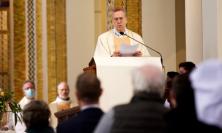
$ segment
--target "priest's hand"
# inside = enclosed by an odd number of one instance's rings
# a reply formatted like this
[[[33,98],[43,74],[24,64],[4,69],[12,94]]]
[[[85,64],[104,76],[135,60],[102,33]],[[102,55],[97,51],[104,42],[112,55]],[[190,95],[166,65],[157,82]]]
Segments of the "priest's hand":
[[[142,52],[140,51],[136,51],[133,55],[133,56],[140,57],[142,56]]]
[[[120,57],[121,55],[119,51],[115,51],[111,57]]]

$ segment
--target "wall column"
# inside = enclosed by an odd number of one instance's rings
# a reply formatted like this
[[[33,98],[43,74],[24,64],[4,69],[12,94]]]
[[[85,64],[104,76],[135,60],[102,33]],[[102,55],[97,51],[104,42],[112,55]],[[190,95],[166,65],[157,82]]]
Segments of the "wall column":
[[[222,4],[221,0],[202,0],[202,4],[203,20],[203,58],[205,59],[222,57],[222,22]]]
[[[203,57],[203,50],[202,43],[203,45],[202,26],[202,5],[201,7],[202,0],[185,0],[185,15],[186,39],[186,59],[187,61],[191,61],[195,63],[198,63],[202,61]]]

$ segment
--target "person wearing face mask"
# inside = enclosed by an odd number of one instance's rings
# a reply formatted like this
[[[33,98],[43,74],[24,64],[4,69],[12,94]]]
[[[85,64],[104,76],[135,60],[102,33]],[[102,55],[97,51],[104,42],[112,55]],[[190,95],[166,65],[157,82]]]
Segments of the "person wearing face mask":
[[[26,80],[23,85],[23,87],[24,97],[20,100],[19,104],[22,110],[24,109],[25,105],[26,105],[32,101],[35,100],[35,84],[34,82],[30,80]],[[21,122],[17,121],[19,122],[15,125],[15,129],[16,133],[25,133],[26,127],[24,123],[25,122]]]
[[[70,98],[69,96],[69,92],[70,92],[68,84],[66,82],[62,82],[58,84],[57,89],[58,96],[57,96],[56,100],[50,103],[49,106],[51,113],[52,114],[50,119],[51,125],[54,129],[55,129],[58,123],[57,119],[54,114],[54,113],[64,110],[68,109],[72,107],[76,106]]]
[[[26,105],[32,101],[35,100],[35,84],[34,82],[30,80],[26,80],[23,84],[22,90],[23,89],[24,96],[19,102],[19,104],[22,110],[24,109],[25,105]],[[4,130],[13,129],[14,129],[16,133],[25,133],[26,127],[24,123],[21,118],[21,121],[18,120],[16,126],[15,124],[14,115],[15,114],[11,113],[9,115],[9,122],[4,126]],[[19,114],[18,114],[18,115],[22,116]]]

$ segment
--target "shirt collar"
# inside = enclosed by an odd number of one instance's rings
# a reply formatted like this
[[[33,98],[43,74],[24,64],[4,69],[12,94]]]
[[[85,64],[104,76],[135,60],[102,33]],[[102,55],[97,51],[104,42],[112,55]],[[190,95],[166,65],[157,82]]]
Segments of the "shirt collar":
[[[85,110],[89,108],[99,108],[99,105],[97,104],[89,104],[91,105],[86,105],[82,107],[81,106],[81,111]]]
[[[70,104],[72,102],[70,98],[67,100],[62,99],[58,96],[57,95],[56,102],[59,103],[65,103]]]
[[[122,36],[114,27],[113,32],[117,37],[121,37]],[[126,28],[124,34],[127,34],[127,30]]]

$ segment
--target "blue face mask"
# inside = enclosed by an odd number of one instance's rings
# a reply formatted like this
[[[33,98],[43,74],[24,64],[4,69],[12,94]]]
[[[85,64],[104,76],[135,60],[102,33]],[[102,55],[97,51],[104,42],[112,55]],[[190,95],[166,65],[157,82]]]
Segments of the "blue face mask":
[[[35,90],[30,88],[29,87],[26,91],[25,89],[25,94],[27,98],[34,98],[35,94]]]

